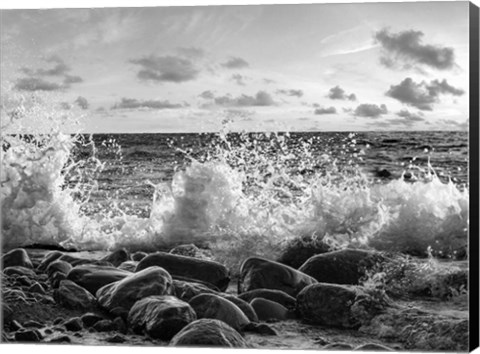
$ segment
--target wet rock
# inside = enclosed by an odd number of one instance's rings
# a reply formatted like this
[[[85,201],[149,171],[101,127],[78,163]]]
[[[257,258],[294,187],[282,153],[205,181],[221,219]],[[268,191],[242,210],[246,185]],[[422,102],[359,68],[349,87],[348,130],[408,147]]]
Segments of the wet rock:
[[[64,318],[62,317],[58,317],[54,319],[53,323],[54,325],[58,325],[64,322]]]
[[[195,312],[189,304],[174,297],[175,296],[151,296],[136,302],[129,312],[128,319],[129,327],[135,332],[140,334],[144,332],[153,338],[168,341],[184,327],[193,321],[197,319]]]
[[[132,260],[138,262],[139,262],[148,255],[147,253],[143,252],[137,252],[132,255]]]
[[[297,313],[301,318],[310,323],[327,326],[347,328],[355,328],[360,326],[359,322],[352,311],[352,307],[361,291],[355,286],[321,283],[317,283],[307,287],[300,292],[297,297]]]
[[[100,260],[111,263],[114,267],[118,267],[121,263],[131,260],[130,254],[127,250],[122,248],[111,253],[105,257]]]
[[[248,291],[258,289],[269,289],[280,290],[292,296],[296,296],[302,289],[308,285],[318,282],[308,275],[303,273],[283,264],[265,259],[254,257],[250,257],[241,265],[240,272],[240,276],[238,282],[238,294]]]
[[[45,255],[44,257],[38,266],[37,269],[42,272],[46,271],[47,267],[54,261],[63,256],[63,253],[59,251],[52,251]]]
[[[21,266],[9,266],[11,267],[4,268],[3,272],[5,275],[12,276],[16,275],[17,276],[25,276],[29,278],[35,278],[36,276],[35,272],[32,269]]]
[[[247,302],[233,295],[223,295],[222,297],[230,301],[240,308],[247,318],[252,322],[258,322],[258,318],[256,313],[252,306]]]
[[[91,293],[95,295],[98,290],[106,285],[113,283],[125,278],[133,273],[110,266],[102,266],[87,264],[83,265],[77,266],[70,271],[67,276],[67,279],[70,280],[86,289]]]
[[[3,302],[2,305],[2,316],[4,324],[8,324],[12,321],[14,312],[10,306]]]
[[[126,334],[128,330],[127,326],[125,322],[122,317],[116,317],[113,321],[116,331],[120,332],[121,333]]]
[[[322,349],[327,350],[340,350],[349,351],[353,349],[353,346],[349,344],[345,343],[332,343],[323,347]]]
[[[255,311],[260,321],[282,321],[286,320],[290,317],[288,309],[281,305],[273,301],[262,298],[256,298],[252,300],[251,305]]]
[[[57,272],[67,275],[72,269],[73,268],[71,264],[67,262],[59,260],[55,260],[49,264],[46,270],[46,272],[49,278],[50,278]]]
[[[110,310],[119,307],[129,311],[136,301],[152,295],[174,295],[173,281],[169,273],[164,268],[153,266],[133,274],[119,281],[107,285],[99,289],[96,294],[99,304],[105,309]]]
[[[151,266],[157,266],[162,267],[170,273],[175,278],[187,278],[212,284],[217,287],[222,291],[226,290],[230,281],[228,269],[221,264],[213,261],[199,259],[191,257],[170,254],[162,252],[156,252],[158,253],[151,254],[141,260],[138,265],[136,270],[137,272]]]
[[[16,341],[21,342],[39,342],[42,338],[42,336],[38,329],[30,330],[26,330],[22,329],[16,332],[14,337]]]
[[[118,334],[114,334],[116,335],[107,338],[106,341],[106,342],[111,343],[123,343],[127,341],[127,338],[125,336]]]
[[[16,277],[15,284],[22,286],[31,286],[32,284],[32,280],[26,276],[21,276],[17,278]]]
[[[91,327],[97,322],[104,319],[104,318],[96,314],[92,313],[89,313],[82,315],[81,318],[82,321],[84,326],[87,328]]]
[[[38,321],[30,320],[23,323],[23,327],[28,328],[42,328],[44,325]]]
[[[69,309],[88,310],[96,307],[96,299],[92,294],[82,287],[69,280],[64,280],[60,282],[59,288],[54,290],[54,296],[55,302]]]
[[[44,304],[51,305],[55,304],[55,300],[50,296],[45,295],[40,299],[40,303]]]
[[[19,249],[14,249],[10,251],[3,255],[4,256],[0,259],[4,269],[9,267],[18,266],[24,267],[29,269],[33,269],[33,265],[26,251],[21,248],[17,248]]]
[[[62,281],[66,280],[67,275],[61,272],[56,272],[54,273],[53,273],[50,279],[51,285],[53,289],[57,289]]]
[[[114,317],[119,317],[126,321],[128,317],[129,309],[119,306],[118,306],[110,310],[110,315],[112,315]]]
[[[71,338],[67,335],[61,335],[56,337],[55,337],[49,340],[48,342],[51,343],[70,343],[72,342]]]
[[[344,249],[337,251],[329,252],[312,257],[303,264],[299,269],[302,272],[311,276],[320,282],[338,284],[350,284],[354,285],[359,284],[359,280],[367,274],[365,272],[386,259],[378,252],[355,249]]]
[[[107,320],[102,320],[95,323],[92,327],[94,329],[98,332],[108,332],[115,331],[116,329],[116,327],[113,321],[109,320],[105,319]]]
[[[29,287],[28,292],[33,293],[42,294],[46,294],[46,290],[37,282],[35,282]]]
[[[64,326],[68,331],[75,332],[81,331],[83,328],[83,322],[80,317],[75,317],[68,320],[63,323]]]
[[[122,263],[116,268],[123,270],[134,273],[139,262],[133,261],[126,261]]]
[[[331,246],[327,244],[321,239],[314,237],[310,237],[302,237],[296,238],[292,240],[286,245],[285,249],[277,261],[280,263],[287,265],[293,268],[297,269],[303,264],[310,258],[315,255],[324,253],[329,252]]]
[[[183,281],[174,279],[173,284],[175,289],[175,293],[178,298],[184,301],[188,301],[195,296],[204,293],[217,294],[217,292],[204,285],[200,283]]]
[[[12,320],[10,324],[10,328],[14,331],[17,331],[23,329],[23,327],[18,321],[14,320]]]
[[[225,322],[213,319],[200,319],[189,324],[173,337],[169,345],[172,346],[200,346],[211,347],[213,346],[237,348],[246,348],[247,344],[243,337],[238,332],[228,325]]]
[[[77,257],[67,254],[63,254],[59,259],[58,257],[59,260],[64,261],[71,264],[74,267],[81,265],[88,264],[96,265],[109,266],[113,266],[111,263],[106,261],[100,260],[89,259]]]
[[[384,345],[373,343],[368,343],[356,347],[352,350],[357,351],[381,351],[385,352],[389,351],[393,351],[394,350]]]
[[[273,329],[273,328],[268,325],[264,323],[257,323],[251,322],[241,329],[245,332],[250,332],[259,334],[264,335],[268,335],[275,336],[279,334]]]
[[[254,290],[248,291],[238,295],[238,298],[242,299],[249,303],[256,298],[262,298],[276,302],[280,304],[288,309],[294,309],[296,306],[296,299],[293,297],[280,290],[266,289],[256,289]]]
[[[249,320],[239,307],[233,303],[219,296],[212,294],[201,294],[196,296],[189,301],[190,306],[193,308],[198,318],[205,318],[216,319],[224,322],[239,332],[242,327],[250,322]]]

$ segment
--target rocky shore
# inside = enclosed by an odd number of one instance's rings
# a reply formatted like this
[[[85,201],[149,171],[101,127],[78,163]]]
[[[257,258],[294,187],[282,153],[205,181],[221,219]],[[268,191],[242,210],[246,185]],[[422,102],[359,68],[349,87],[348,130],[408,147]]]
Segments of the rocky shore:
[[[2,341],[51,343],[182,346],[212,346],[250,348],[328,349],[382,351],[420,350],[425,351],[466,351],[468,347],[468,311],[467,295],[468,262],[439,265],[434,280],[414,283],[412,274],[425,268],[426,260],[408,259],[371,251],[349,249],[315,254],[296,262],[296,268],[290,266],[281,258],[277,261],[254,257],[247,258],[238,270],[231,270],[213,260],[210,250],[183,244],[167,252],[146,253],[140,252],[130,254],[125,248],[112,252],[71,252],[33,248],[14,249],[2,255]]]

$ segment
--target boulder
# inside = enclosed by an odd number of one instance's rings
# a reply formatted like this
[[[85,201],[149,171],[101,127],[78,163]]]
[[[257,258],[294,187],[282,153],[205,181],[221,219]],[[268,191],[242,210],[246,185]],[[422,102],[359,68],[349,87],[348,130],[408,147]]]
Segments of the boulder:
[[[100,260],[103,261],[111,263],[114,267],[118,267],[121,263],[131,260],[131,259],[130,255],[128,251],[124,249],[120,249],[111,253],[105,257]]]
[[[128,261],[122,262],[117,268],[121,270],[124,270],[130,272],[135,272],[138,262],[130,260]]]
[[[26,251],[21,248],[17,248],[19,249],[14,249],[4,254],[1,260],[2,265],[3,269],[14,266],[19,266],[31,269],[33,269],[33,265]]]
[[[254,290],[248,291],[238,295],[238,298],[242,299],[249,303],[256,298],[262,298],[276,302],[280,304],[288,309],[294,309],[296,306],[296,299],[293,297],[280,290],[264,289],[256,289]]]
[[[212,261],[194,258],[185,256],[169,254],[164,252],[156,252],[158,253],[151,254],[141,260],[138,265],[136,270],[137,272],[151,266],[157,266],[162,267],[170,273],[174,278],[184,280],[186,278],[212,284],[217,287],[222,291],[226,290],[230,280],[228,271],[226,267],[219,263]]]
[[[93,329],[98,332],[109,332],[114,331],[116,330],[116,326],[113,321],[106,319],[96,322],[92,327]]]
[[[50,252],[45,255],[40,263],[37,268],[40,271],[45,271],[49,265],[49,264],[63,256],[63,253],[59,251],[54,251]]]
[[[233,295],[219,295],[226,299],[230,301],[240,308],[240,309],[251,322],[258,322],[258,318],[256,313],[252,306],[247,302]]]
[[[175,289],[175,293],[178,298],[184,301],[188,301],[195,296],[204,293],[217,294],[218,292],[200,283],[194,282],[190,282],[179,280],[173,280],[173,284]]]
[[[29,287],[28,292],[33,293],[39,294],[43,295],[46,294],[46,291],[42,285],[41,285],[37,282],[35,282]]]
[[[324,253],[329,252],[331,246],[327,244],[321,239],[315,237],[307,236],[303,237],[296,238],[288,242],[284,250],[280,256],[277,261],[280,263],[287,265],[293,268],[297,269],[303,264],[310,258],[315,255]]]
[[[22,329],[16,332],[15,333],[15,340],[19,342],[38,342],[43,338],[39,330],[38,329],[28,330]]]
[[[46,273],[50,279],[54,273],[59,272],[63,274],[67,275],[72,269],[73,268],[71,264],[67,262],[59,260],[55,260],[48,265],[46,269]]]
[[[69,280],[62,280],[59,285],[58,289],[55,289],[53,294],[55,302],[69,309],[88,310],[96,307],[96,300],[94,296],[84,288]]]
[[[288,309],[280,304],[273,301],[262,298],[254,298],[250,304],[255,311],[260,321],[285,321],[290,317]]]
[[[81,319],[82,321],[84,326],[87,328],[91,327],[97,322],[104,319],[104,318],[96,314],[92,313],[87,313],[83,315],[82,314]]]
[[[68,331],[75,332],[81,331],[83,328],[83,323],[80,317],[75,317],[68,320],[63,323],[64,326]]]
[[[190,306],[193,308],[198,318],[205,318],[216,319],[224,322],[239,332],[243,326],[247,325],[250,321],[240,308],[230,301],[214,294],[201,294],[196,296],[189,301]]]
[[[213,319],[200,319],[191,323],[185,327],[178,333],[174,336],[170,342],[169,346],[193,346],[216,347],[246,348],[247,344],[244,338],[240,334],[227,324],[225,322]]]
[[[67,279],[67,275],[61,272],[54,272],[50,278],[51,287],[54,289],[57,289],[60,285],[61,281],[62,281]]]
[[[68,279],[83,287],[94,294],[102,287],[111,283],[121,280],[125,278],[133,273],[110,266],[103,266],[88,264],[77,266],[68,273],[67,278]]]
[[[298,270],[313,277],[319,282],[337,284],[345,284],[358,285],[360,279],[365,276],[366,272],[380,262],[386,260],[380,253],[376,252],[357,249],[342,249],[344,250],[335,251],[317,255],[307,260]]]
[[[3,269],[3,273],[8,276],[25,276],[29,278],[35,278],[36,276],[35,272],[32,269],[21,266],[11,266]]]
[[[63,254],[62,256],[57,259],[70,263],[73,267],[86,264],[99,265],[107,266],[111,266],[113,265],[109,262],[101,260],[88,259],[84,258],[77,257],[67,254]]]
[[[173,281],[169,273],[161,267],[153,266],[130,275],[121,280],[104,286],[97,291],[96,296],[100,305],[104,308],[110,311],[116,308],[122,309],[128,312],[135,302],[151,295],[174,295]]]
[[[318,282],[308,275],[303,273],[283,264],[265,259],[254,257],[250,257],[241,265],[238,283],[238,294],[248,291],[258,289],[269,289],[280,290],[292,296],[296,296],[304,287]]]
[[[131,256],[132,260],[138,262],[140,261],[148,255],[147,253],[143,252],[137,252],[135,253]]]
[[[354,304],[358,296],[363,294],[359,288],[354,286],[322,283],[316,283],[305,288],[297,295],[297,314],[304,320],[309,323],[328,326],[346,328],[356,328],[361,326],[352,309]]]
[[[129,327],[135,332],[139,334],[145,333],[153,338],[168,341],[184,327],[197,319],[196,313],[189,304],[172,296],[167,295],[165,296],[150,296],[136,302],[130,310],[128,317],[128,321]]]

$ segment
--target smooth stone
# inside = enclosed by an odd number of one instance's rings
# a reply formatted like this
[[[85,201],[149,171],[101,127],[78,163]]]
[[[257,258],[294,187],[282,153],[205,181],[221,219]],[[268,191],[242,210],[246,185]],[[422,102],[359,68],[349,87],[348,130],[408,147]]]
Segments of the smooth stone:
[[[330,245],[326,244],[320,239],[313,237],[300,237],[292,240],[288,242],[284,250],[278,259],[277,262],[287,265],[293,268],[297,269],[303,264],[310,258],[315,255],[325,253],[330,251]]]
[[[120,332],[121,333],[126,334],[128,330],[127,326],[125,322],[122,317],[117,317],[113,319],[113,324],[115,327],[116,331]]]
[[[69,280],[62,280],[60,283],[59,288],[54,290],[53,294],[55,302],[67,308],[73,309],[84,310],[88,310],[96,307],[96,299],[92,294],[82,287]]]
[[[102,266],[87,264],[84,265],[76,266],[67,274],[67,279],[72,281],[86,289],[91,293],[95,295],[98,290],[106,285],[113,283],[126,278],[133,273],[110,266]]]
[[[81,331],[83,328],[83,322],[80,317],[75,317],[68,320],[63,323],[64,326],[68,331],[75,332]]]
[[[340,350],[349,351],[353,350],[353,346],[349,344],[345,343],[332,343],[322,347],[322,349],[327,350]]]
[[[189,301],[190,306],[193,308],[198,318],[207,318],[220,320],[226,323],[237,331],[241,331],[242,327],[250,323],[250,321],[240,308],[230,301],[214,294],[201,294],[196,296]]]
[[[169,340],[179,332],[184,327],[197,319],[196,313],[189,304],[172,296],[167,295],[165,296],[151,296],[143,299],[136,302],[130,310],[128,317],[128,321],[129,327],[136,333],[141,334],[145,332],[152,338],[166,341]]]
[[[74,267],[81,265],[88,264],[106,266],[113,266],[110,262],[99,260],[89,259],[72,256],[68,254],[63,254],[59,259],[58,257],[59,260],[64,261],[69,263]]]
[[[30,258],[25,250],[21,248],[17,248],[5,253],[1,259],[2,267],[3,269],[14,266],[19,266],[24,267],[29,269],[33,269],[33,265]]]
[[[226,299],[230,301],[240,308],[245,315],[249,320],[251,322],[258,322],[259,320],[257,315],[255,311],[251,305],[247,302],[233,295],[219,295]]]
[[[135,252],[131,257],[133,261],[139,262],[148,255],[147,253],[143,252]]]
[[[393,351],[393,349],[383,345],[374,343],[367,343],[362,345],[361,345],[354,348],[353,350],[356,351],[382,351],[384,352]]]
[[[122,308],[127,311],[139,300],[152,295],[174,295],[173,281],[170,275],[164,268],[153,266],[136,273],[134,273],[121,280],[104,286],[97,291],[96,296],[100,305],[109,311],[118,307]]]
[[[58,272],[67,275],[72,269],[73,268],[71,264],[67,262],[59,260],[55,260],[49,264],[46,270],[46,274],[47,274],[50,279],[54,273]]]
[[[188,301],[195,296],[204,293],[217,294],[218,292],[209,288],[209,287],[200,283],[183,281],[174,279],[173,284],[175,289],[175,293],[178,298],[184,301]]]
[[[3,273],[8,276],[15,276],[13,275],[21,276],[25,276],[29,278],[35,278],[36,276],[35,272],[32,269],[21,266],[11,266],[3,269]]]
[[[114,334],[116,335],[107,338],[106,341],[106,342],[111,343],[123,343],[127,341],[127,338],[125,336],[118,334]]]
[[[72,342],[71,338],[67,335],[62,335],[53,338],[48,341],[50,343],[70,343]]]
[[[31,293],[44,294],[46,294],[46,290],[37,282],[34,283],[34,284],[30,286],[30,287],[27,291]]]
[[[21,276],[17,278],[16,277],[15,283],[22,286],[28,286],[28,287],[32,285],[32,280],[26,276]]]
[[[303,288],[317,282],[314,278],[283,264],[258,257],[250,257],[242,263],[240,270],[240,276],[238,282],[238,294],[257,289],[267,289],[280,290],[292,296],[296,296]]]
[[[304,320],[309,323],[328,326],[344,328],[355,328],[360,325],[359,321],[354,315],[351,310],[352,306],[358,297],[363,294],[360,288],[352,285],[343,285],[323,283],[317,283],[307,287],[300,292],[297,297],[297,314]]]
[[[40,263],[37,268],[37,270],[44,272],[51,263],[56,260],[63,256],[63,253],[59,251],[53,251],[46,254]]]
[[[28,328],[41,328],[45,326],[43,324],[38,322],[39,321],[32,320],[30,320],[23,323],[23,327]]]
[[[273,328],[268,325],[264,323],[258,323],[252,322],[242,328],[244,332],[250,332],[265,335],[277,336],[278,334]]]
[[[116,327],[112,320],[105,319],[107,320],[102,320],[95,323],[92,327],[94,329],[98,332],[108,332],[115,331],[116,329]]]
[[[111,263],[114,267],[118,267],[121,263],[131,260],[130,254],[127,250],[122,248],[111,253],[105,257],[100,260],[103,261]]]
[[[58,317],[54,319],[53,323],[54,325],[58,325],[64,322],[66,320],[62,317]]]
[[[12,330],[17,331],[23,329],[23,327],[18,321],[14,320],[12,320],[10,324],[10,326]]]
[[[256,313],[260,321],[286,321],[289,317],[289,310],[280,304],[273,301],[262,298],[254,298],[250,304]]]
[[[61,272],[54,272],[50,279],[51,286],[53,289],[57,289],[60,285],[61,282],[67,279],[67,275]]]
[[[238,295],[238,298],[242,299],[249,303],[256,298],[262,298],[276,302],[280,304],[288,309],[294,309],[296,306],[296,299],[293,297],[280,290],[268,289],[256,289],[254,290],[248,291]]]
[[[97,322],[104,319],[104,318],[96,314],[92,313],[87,313],[83,315],[82,314],[81,319],[85,327],[87,328],[91,327]]]
[[[365,276],[366,272],[377,264],[386,259],[378,252],[355,249],[344,249],[314,256],[307,260],[298,270],[313,277],[319,282],[337,284],[346,284],[357,285],[361,279]]]
[[[51,305],[55,304],[55,300],[50,296],[45,295],[40,299],[40,303],[44,304]]]
[[[225,322],[213,319],[200,319],[191,323],[185,327],[178,333],[174,336],[170,342],[169,346],[194,346],[213,347],[247,348],[248,346],[245,340],[238,332],[228,325]]]
[[[178,255],[170,254],[163,252],[158,252],[149,255],[141,260],[138,265],[136,270],[137,272],[151,266],[157,266],[162,267],[170,273],[175,278],[186,278],[212,284],[222,291],[226,290],[230,280],[229,273],[226,267],[219,263],[213,261]]]
[[[130,272],[135,272],[138,262],[130,260],[131,261],[126,261],[121,263],[117,268],[121,270],[124,270]]]
[[[38,329],[30,330],[26,330],[22,329],[16,332],[14,337],[16,341],[21,342],[39,342],[42,338],[42,336]]]

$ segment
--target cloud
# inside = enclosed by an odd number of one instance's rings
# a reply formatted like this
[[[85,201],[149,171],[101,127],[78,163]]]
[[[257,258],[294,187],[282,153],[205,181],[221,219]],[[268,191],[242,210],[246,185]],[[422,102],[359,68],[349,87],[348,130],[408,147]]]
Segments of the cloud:
[[[346,100],[355,101],[356,99],[356,95],[352,93],[353,94],[346,94],[344,90],[338,86],[337,86],[330,89],[328,94],[327,97],[334,100]]]
[[[276,83],[276,81],[271,79],[265,78],[264,77],[263,82],[266,84],[271,84]]]
[[[214,97],[215,97],[213,92],[209,90],[207,90],[203,92],[198,96],[205,99],[214,99]]]
[[[81,109],[85,110],[88,109],[89,105],[87,99],[81,96],[80,96],[73,102],[76,103]]]
[[[315,115],[334,114],[338,113],[337,112],[336,108],[332,106],[333,107],[323,108],[316,108],[314,112]]]
[[[51,68],[47,69],[42,69],[42,68],[34,70],[24,67],[20,69],[24,74],[31,76],[64,76],[67,72],[71,70],[60,57],[56,56],[52,56],[43,60],[48,63],[52,63],[56,64]]]
[[[147,80],[161,82],[174,82],[178,83],[196,79],[200,71],[196,67],[193,62],[188,59],[174,56],[164,56],[162,57],[151,56],[130,60],[130,62],[140,66],[141,70],[137,73],[137,77],[143,80]]]
[[[288,90],[282,89],[278,90],[275,92],[277,93],[283,94],[289,96],[294,96],[299,97],[299,98],[303,96],[303,92],[302,90],[290,89]]]
[[[410,78],[406,78],[399,85],[392,85],[386,93],[387,96],[394,98],[403,103],[417,108],[421,110],[426,110],[430,111],[433,110],[433,104],[438,102],[438,96],[442,94],[450,94],[456,96],[460,96],[464,94],[464,91],[449,85],[445,79],[443,81],[433,80],[428,84],[424,81],[417,83]]]
[[[236,82],[236,84],[241,86],[245,86],[245,82],[243,81],[247,78],[246,77],[239,74],[234,74],[233,76],[232,74],[231,80]]]
[[[396,115],[401,118],[391,119],[390,119],[386,121],[392,125],[403,125],[409,127],[413,126],[416,123],[420,122],[424,122],[428,124],[422,116],[423,115],[420,111],[418,114],[412,113],[407,110],[402,110],[398,112],[397,111]]]
[[[147,100],[143,101],[131,98],[122,98],[120,102],[115,104],[111,109],[175,109],[185,107],[185,105],[179,104],[175,104],[171,103],[167,100],[162,101],[160,100]]]
[[[440,123],[445,126],[446,126],[450,129],[457,130],[468,130],[469,128],[469,119],[461,123],[451,119],[442,119],[438,121]]]
[[[387,107],[383,104],[379,106],[375,104],[360,104],[355,110],[353,113],[355,116],[362,117],[377,118],[381,115],[388,113]]]
[[[18,90],[29,91],[53,91],[60,90],[66,87],[62,85],[54,82],[50,82],[40,78],[30,77],[28,78],[21,78],[17,80],[14,87]]]
[[[245,60],[241,58],[237,57],[231,57],[229,60],[224,63],[221,64],[221,67],[222,66],[229,69],[239,69],[244,68],[249,66],[249,63]]]
[[[214,101],[217,105],[226,106],[234,106],[238,107],[253,106],[272,106],[276,104],[270,94],[264,91],[260,91],[254,96],[242,95],[233,99],[230,95],[221,96],[214,99]]]
[[[64,78],[63,83],[66,85],[70,85],[70,84],[83,82],[83,79],[80,77],[79,76],[65,75]]]
[[[423,32],[420,31],[410,30],[397,33],[389,33],[386,28],[375,33],[374,37],[379,44],[383,47],[384,55],[380,60],[383,65],[390,68],[399,66],[400,61],[404,63],[402,69],[410,68],[412,65],[419,64],[435,68],[435,69],[444,70],[452,68],[455,64],[455,57],[453,48],[437,46],[422,43]]]
[[[178,47],[177,49],[177,53],[187,58],[193,59],[197,59],[201,58],[205,55],[205,51],[203,49],[194,47]]]

